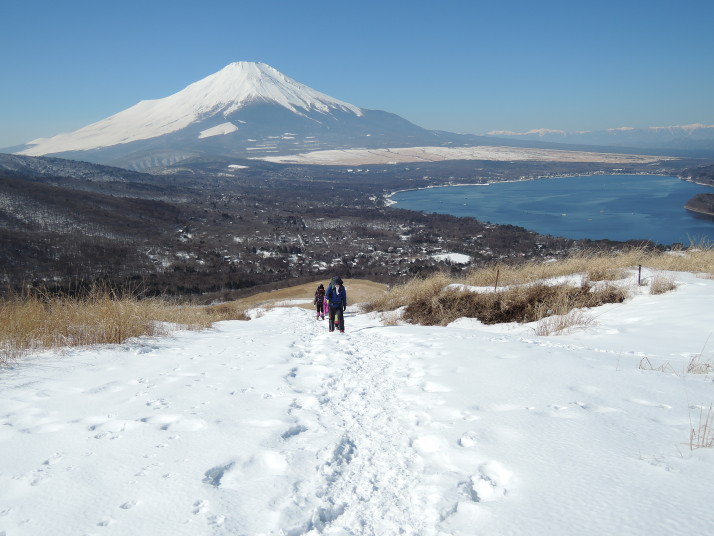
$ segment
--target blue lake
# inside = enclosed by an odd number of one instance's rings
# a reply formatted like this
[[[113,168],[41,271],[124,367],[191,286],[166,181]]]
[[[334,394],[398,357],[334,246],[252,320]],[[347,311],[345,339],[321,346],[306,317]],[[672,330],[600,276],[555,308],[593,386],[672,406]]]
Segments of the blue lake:
[[[685,202],[698,193],[714,193],[714,189],[681,180],[675,177],[644,175],[596,175],[586,176],[499,183],[482,186],[454,186],[399,192],[392,197],[398,208],[471,217],[487,222],[520,226],[540,233],[577,239],[609,239],[614,240],[647,239],[663,244],[682,243],[688,246],[691,241],[714,241],[714,218],[694,214],[684,209]]]

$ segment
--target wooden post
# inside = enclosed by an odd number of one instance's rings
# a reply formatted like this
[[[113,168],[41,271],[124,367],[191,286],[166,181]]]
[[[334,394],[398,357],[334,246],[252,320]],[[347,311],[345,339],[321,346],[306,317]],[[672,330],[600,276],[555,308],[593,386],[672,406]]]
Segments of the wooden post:
[[[500,271],[500,269],[497,269],[496,278],[494,286],[494,292],[498,291],[497,290],[498,282]]]
[[[640,265],[638,265],[638,286],[641,286],[641,272],[642,266]]]

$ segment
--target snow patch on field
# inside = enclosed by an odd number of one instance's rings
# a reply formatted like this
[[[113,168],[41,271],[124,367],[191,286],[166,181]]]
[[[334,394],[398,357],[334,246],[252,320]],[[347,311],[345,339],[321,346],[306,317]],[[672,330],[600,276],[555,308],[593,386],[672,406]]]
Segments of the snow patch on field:
[[[262,160],[279,163],[319,165],[343,165],[354,166],[374,164],[384,164],[391,165],[401,163],[426,162],[435,162],[449,160],[525,161],[592,162],[615,163],[649,163],[670,160],[674,158],[636,155],[559,150],[490,146],[474,146],[472,147],[415,147],[403,148],[326,150],[283,156],[257,157]]]
[[[237,126],[230,122],[226,122],[208,129],[201,131],[198,137],[201,139],[221,135],[225,135],[234,132],[238,130]]]
[[[446,253],[442,254],[432,255],[432,259],[433,258],[440,261],[448,261],[454,264],[468,264],[472,260],[470,256],[464,254],[454,253]]]

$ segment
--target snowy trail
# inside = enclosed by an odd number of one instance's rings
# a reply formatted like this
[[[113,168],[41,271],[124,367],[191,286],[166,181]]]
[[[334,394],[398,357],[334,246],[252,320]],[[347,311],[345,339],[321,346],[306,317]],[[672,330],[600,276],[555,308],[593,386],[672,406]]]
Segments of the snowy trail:
[[[714,364],[714,350],[706,345],[714,302],[714,281],[681,274],[677,292],[661,296],[640,295],[624,304],[602,307],[596,325],[562,337],[535,337],[529,326],[484,326],[465,318],[448,327],[383,326],[374,315],[348,313],[346,334],[332,333],[306,309],[278,308],[248,322],[222,322],[209,331],[176,333],[173,337],[137,340],[118,346],[45,352],[0,372],[0,533],[7,536],[66,535],[246,535],[294,536],[345,535],[483,536],[575,534],[597,536],[607,533],[647,536],[706,533],[714,523],[714,515],[705,500],[714,478],[714,448],[690,451],[686,445],[693,422],[714,400],[712,374],[683,373],[692,358]],[[644,355],[656,366],[668,363],[667,372],[637,368]]]
[[[418,368],[409,365],[409,354],[393,351],[398,342],[388,337],[383,330],[358,329],[345,336],[338,334],[321,334],[308,344],[301,358],[306,364],[295,370],[290,382],[303,397],[295,400],[291,414],[296,417],[296,429],[308,429],[307,423],[317,422],[329,434],[339,430],[340,437],[316,454],[321,461],[318,466],[316,482],[304,483],[294,497],[296,504],[309,504],[312,496],[319,498],[319,503],[311,507],[312,513],[304,526],[288,531],[290,535],[306,534],[312,531],[334,533],[340,527],[346,531],[359,527],[362,534],[420,533],[428,522],[435,520],[436,515],[423,515],[431,509],[418,494],[423,464],[411,445],[415,423],[414,407],[400,397],[410,377],[419,377]],[[314,376],[319,375],[323,362],[328,359],[339,360],[340,364],[320,379],[317,389],[311,388]]]
[[[293,487],[293,493],[283,511],[285,526],[280,528],[290,536],[309,534],[432,534],[443,516],[439,512],[441,498],[435,490],[424,483],[427,465],[419,452],[430,453],[439,449],[440,439],[432,435],[422,436],[419,431],[420,425],[430,420],[423,409],[439,403],[438,395],[426,391],[419,359],[412,359],[417,353],[433,351],[431,344],[422,344],[417,348],[389,332],[390,328],[366,326],[364,321],[347,315],[348,334],[326,333],[324,323],[307,324],[299,315],[286,325],[286,330],[296,335],[292,356],[296,364],[285,378],[296,396],[287,411],[295,423],[280,436],[286,442],[280,454],[295,461],[303,457],[301,474],[312,474],[313,478],[298,480]],[[317,444],[325,444],[316,451],[309,446]]]

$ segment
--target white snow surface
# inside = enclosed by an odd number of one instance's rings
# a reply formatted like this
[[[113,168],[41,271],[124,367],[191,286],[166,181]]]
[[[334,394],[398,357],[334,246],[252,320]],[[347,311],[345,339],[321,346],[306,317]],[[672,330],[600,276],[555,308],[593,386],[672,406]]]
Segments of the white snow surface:
[[[198,121],[221,114],[226,116],[252,102],[259,101],[275,103],[288,109],[297,114],[309,111],[328,113],[336,109],[353,113],[359,116],[363,114],[360,108],[333,98],[298,82],[263,63],[249,62],[236,62],[166,98],[142,101],[131,107],[107,118],[70,133],[62,133],[50,138],[40,138],[27,143],[33,146],[16,154],[37,156],[68,151],[88,150],[152,138],[178,131]]]
[[[438,260],[448,261],[455,264],[466,264],[471,261],[471,257],[467,255],[463,254],[455,253],[445,253],[441,254],[432,255],[432,257]]]
[[[104,534],[109,535],[530,535],[685,535],[710,533],[714,518],[709,498],[714,480],[714,448],[689,449],[689,431],[714,400],[712,374],[686,374],[686,365],[693,356],[710,363],[714,360],[714,343],[711,339],[714,280],[678,273],[676,291],[653,297],[643,288],[623,304],[609,305],[590,311],[597,322],[563,337],[536,337],[531,325],[485,325],[465,318],[445,327],[382,324],[378,316],[347,309],[345,334],[333,333],[309,311],[295,307],[270,310],[251,321],[223,322],[204,332],[182,332],[167,338],[143,338],[117,346],[43,352],[0,372],[0,534],[11,536]],[[645,356],[654,368],[667,364],[663,371],[638,368]]]
[[[258,159],[278,163],[316,165],[338,165],[355,166],[373,164],[391,164],[421,162],[435,162],[449,160],[527,161],[594,162],[617,163],[649,163],[674,159],[670,157],[665,157],[565,150],[543,149],[497,146],[443,147],[409,147],[378,149],[338,149],[320,150],[290,155],[254,157]]]
[[[202,131],[199,134],[199,139],[221,135],[225,135],[234,132],[238,130],[237,126],[230,122],[226,122],[221,124]]]

